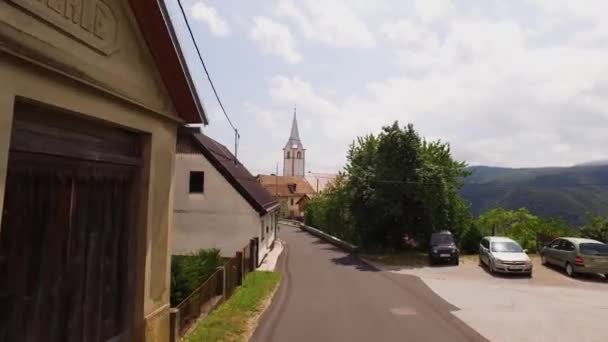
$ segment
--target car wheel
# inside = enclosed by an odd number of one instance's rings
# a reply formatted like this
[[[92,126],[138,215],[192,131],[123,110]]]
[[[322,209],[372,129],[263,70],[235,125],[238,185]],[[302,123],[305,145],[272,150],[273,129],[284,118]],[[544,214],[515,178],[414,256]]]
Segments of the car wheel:
[[[493,262],[490,261],[488,264],[488,269],[491,274],[494,274],[495,272],[495,271],[494,267]]]
[[[459,258],[455,258],[452,263],[454,264],[452,265],[459,265]]]
[[[545,255],[543,255],[545,254],[541,255],[541,264],[543,265],[547,265],[547,259]]]
[[[529,278],[532,278],[533,277],[532,272],[528,273],[525,275]]]
[[[567,264],[566,262],[566,268],[565,266],[566,274],[570,277],[575,277],[576,275],[576,274],[572,265],[568,262]]]

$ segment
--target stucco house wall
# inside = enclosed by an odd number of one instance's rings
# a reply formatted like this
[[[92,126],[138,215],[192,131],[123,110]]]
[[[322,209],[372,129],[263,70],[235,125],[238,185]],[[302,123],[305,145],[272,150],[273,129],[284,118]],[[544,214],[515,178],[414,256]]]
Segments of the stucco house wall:
[[[218,248],[224,257],[233,257],[236,252],[241,250],[249,243],[250,239],[256,237],[260,237],[260,257],[265,256],[275,235],[262,236],[262,227],[269,225],[274,212],[261,217],[224,177],[202,154],[177,154],[174,187],[174,204],[175,216],[172,237],[172,254],[186,254],[202,248]],[[191,171],[204,171],[204,194],[189,194],[189,179]]]
[[[73,37],[82,33],[77,25],[70,26],[71,33],[57,28],[57,20],[69,20],[45,7],[46,1],[0,1],[0,78],[1,82],[0,93],[0,208],[3,204],[10,139],[15,102],[24,99],[50,105],[102,123],[119,126],[146,136],[144,147],[144,165],[139,176],[141,189],[137,210],[131,214],[137,218],[138,247],[135,317],[135,341],[169,341],[169,294],[170,278],[169,227],[173,217],[172,180],[177,129],[184,122],[178,116],[151,56],[127,1],[112,0],[104,1],[115,21],[102,23],[114,26],[106,27],[116,33],[116,39],[109,42],[111,46],[98,46],[101,50],[95,48],[96,41],[87,42]],[[32,4],[42,9],[36,13],[15,4]]]

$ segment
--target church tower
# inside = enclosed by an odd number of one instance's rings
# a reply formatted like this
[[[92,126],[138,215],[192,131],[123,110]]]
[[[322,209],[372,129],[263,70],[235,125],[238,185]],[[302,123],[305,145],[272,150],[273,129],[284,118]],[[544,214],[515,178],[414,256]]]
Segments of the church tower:
[[[300,140],[295,109],[294,110],[294,114],[290,136],[283,150],[284,155],[283,176],[294,176],[305,177],[305,150]]]

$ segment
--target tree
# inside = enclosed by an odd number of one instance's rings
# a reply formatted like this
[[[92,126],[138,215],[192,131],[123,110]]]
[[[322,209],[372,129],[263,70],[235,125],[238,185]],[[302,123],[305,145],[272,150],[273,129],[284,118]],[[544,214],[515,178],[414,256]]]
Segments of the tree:
[[[501,208],[489,210],[483,214],[476,220],[476,224],[482,235],[496,235],[509,237],[520,243],[524,249],[528,249],[531,252],[537,252],[538,244],[538,240],[540,236],[552,237],[567,236],[576,236],[576,232],[570,228],[562,221],[555,219],[544,219],[531,214],[527,209],[523,208],[516,210],[508,210]]]
[[[589,216],[587,224],[581,229],[581,235],[584,237],[608,243],[608,218],[602,217],[597,215]]]

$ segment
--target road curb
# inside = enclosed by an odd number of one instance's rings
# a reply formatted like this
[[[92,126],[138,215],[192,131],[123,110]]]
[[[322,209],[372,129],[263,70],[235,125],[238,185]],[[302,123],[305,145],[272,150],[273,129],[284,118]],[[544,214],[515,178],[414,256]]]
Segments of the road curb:
[[[310,226],[304,224],[298,221],[282,220],[284,224],[285,223],[294,227],[297,227],[321,239],[345,250],[352,253],[357,253],[359,249],[356,245],[347,242],[329,234],[322,231],[317,228]]]

